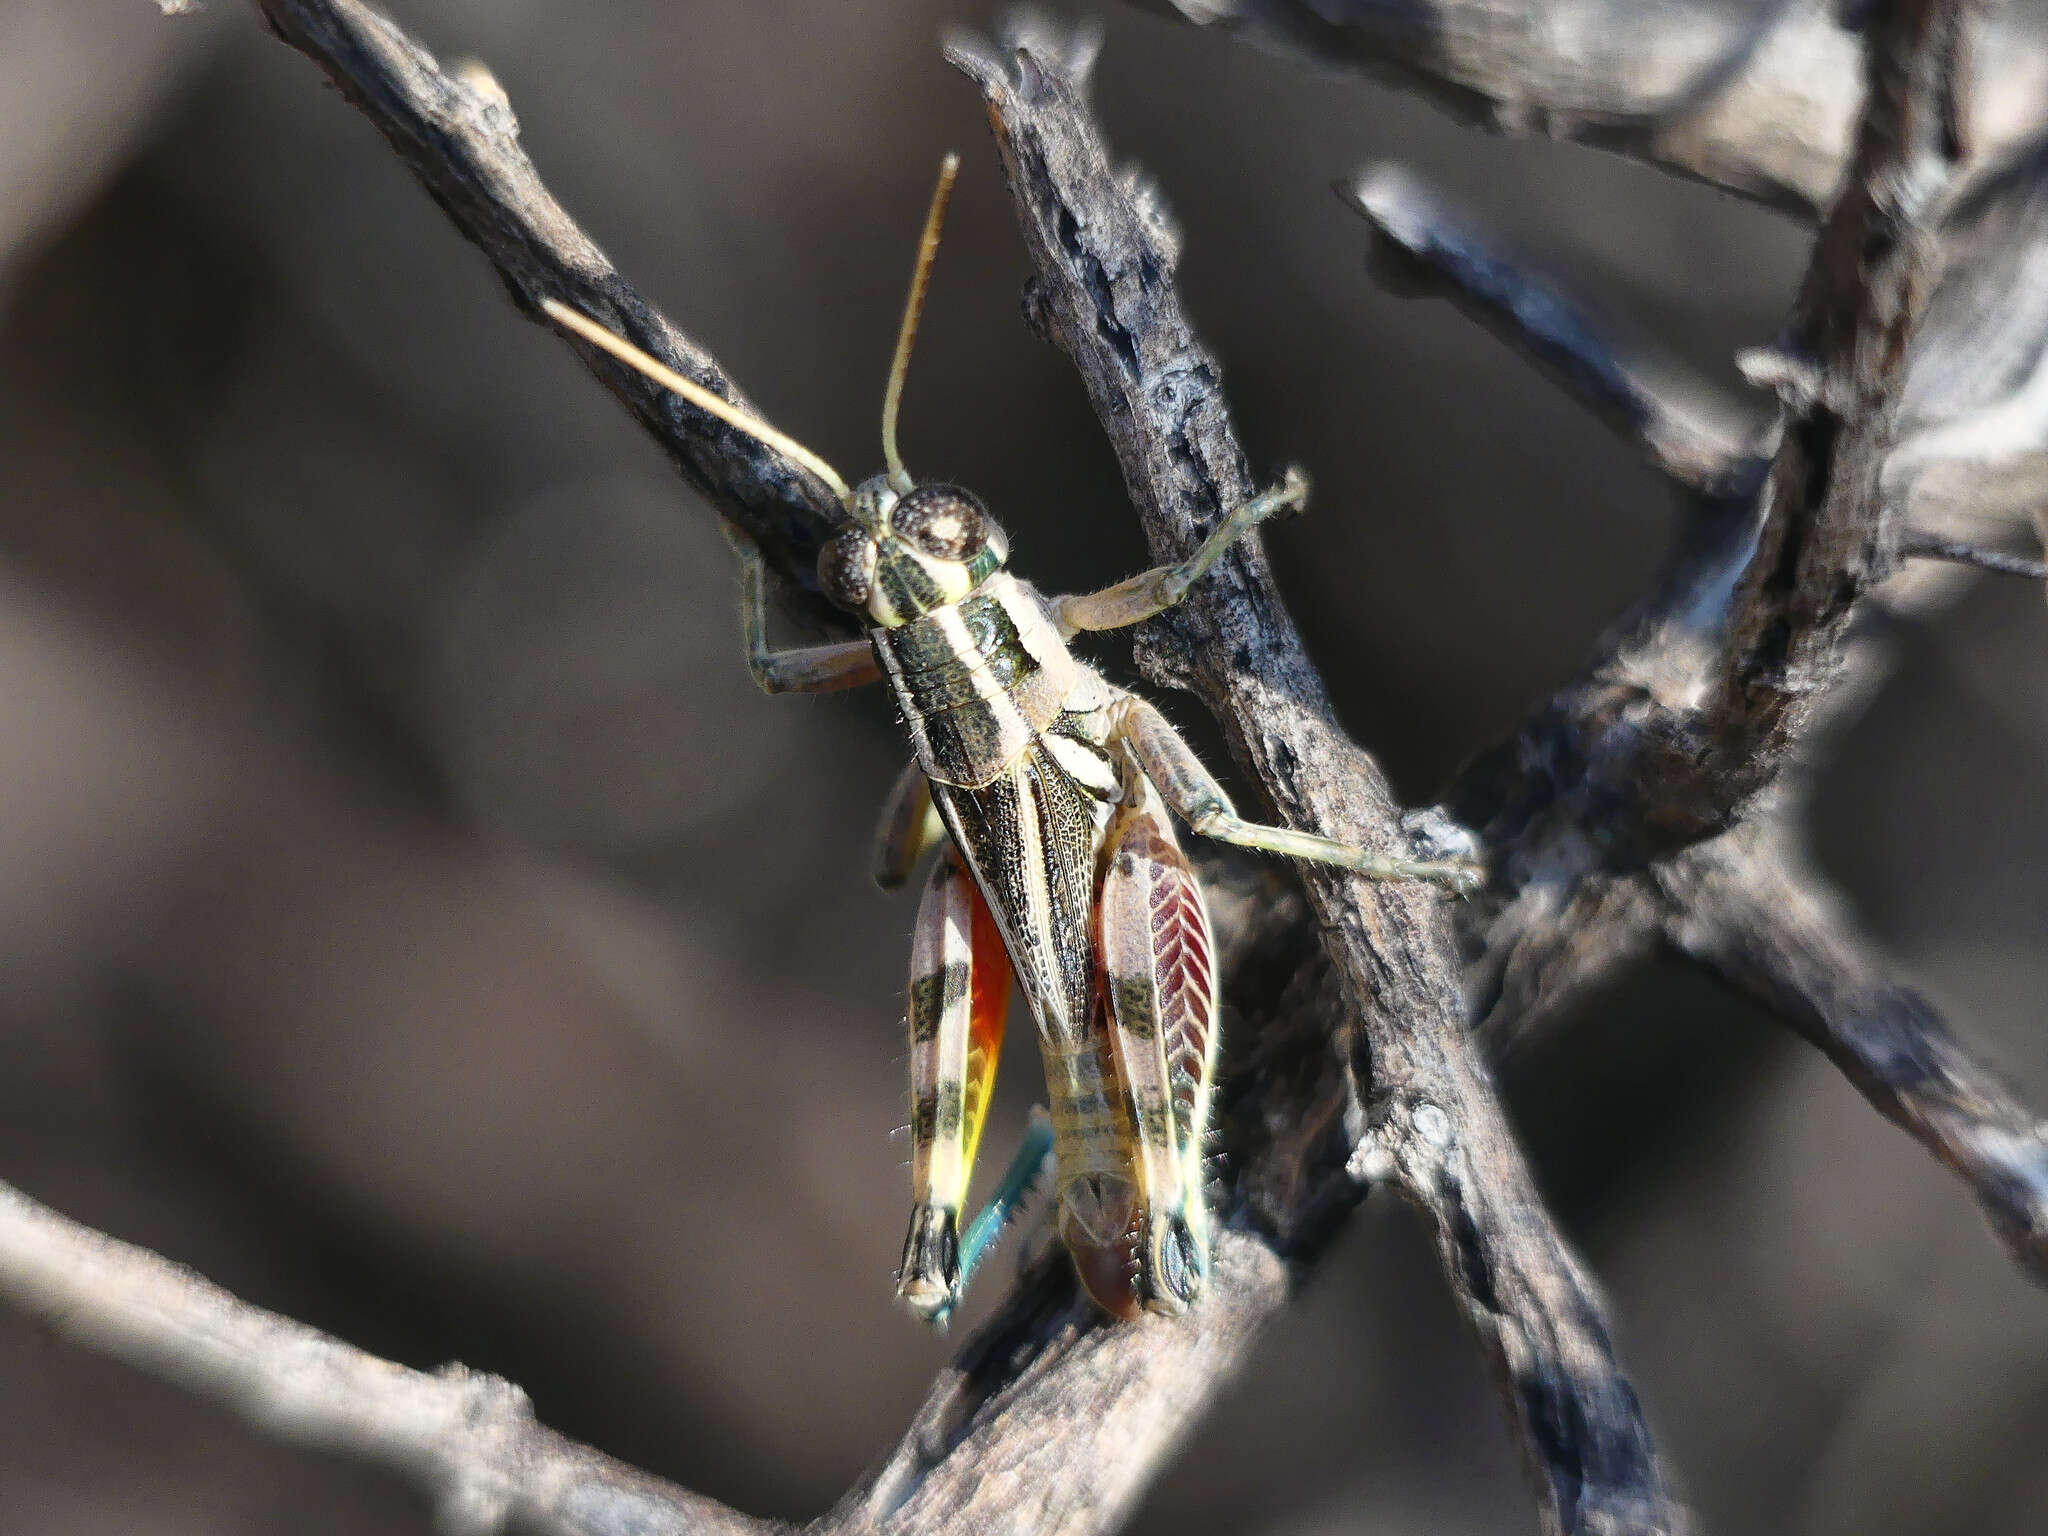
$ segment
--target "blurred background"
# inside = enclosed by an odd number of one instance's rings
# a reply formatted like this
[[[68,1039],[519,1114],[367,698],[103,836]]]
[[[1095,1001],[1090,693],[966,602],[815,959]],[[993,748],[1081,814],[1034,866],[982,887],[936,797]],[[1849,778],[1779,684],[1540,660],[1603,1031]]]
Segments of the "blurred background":
[[[897,1436],[947,1352],[891,1305],[906,1194],[900,1006],[914,898],[878,896],[865,875],[869,820],[905,753],[880,699],[763,699],[740,663],[734,569],[711,516],[558,341],[523,323],[377,135],[236,0],[169,22],[144,0],[0,0],[0,1176],[72,1215],[186,1261],[241,1294],[416,1365],[457,1359],[520,1381],[550,1425],[757,1513],[814,1515]],[[1327,185],[1375,158],[1407,160],[1732,399],[1731,351],[1776,332],[1804,261],[1805,233],[1778,216],[1582,149],[1484,139],[1403,98],[1113,8],[1095,90],[1118,151],[1150,168],[1185,227],[1188,303],[1223,363],[1256,462],[1312,468],[1316,502],[1268,543],[1347,722],[1417,801],[1565,675],[1652,572],[1672,523],[1666,492],[1624,447],[1447,306],[1389,298],[1364,273],[1365,228]],[[1664,967],[1632,976],[1503,1073],[1541,1181],[1612,1296],[1623,1353],[1706,1527],[1723,1532],[2037,1533],[2048,1526],[2048,1299],[2019,1279],[1961,1191],[1803,1046],[1699,979]],[[874,467],[881,381],[930,176],[948,146],[966,163],[904,411],[909,461],[982,489],[1042,584],[1100,584],[1144,561],[1115,467],[1068,367],[1019,323],[1023,258],[976,96],[937,55],[942,22],[986,23],[984,5],[396,0],[392,10],[444,59],[481,57],[508,89],[542,173],[626,273],[724,361],[770,415],[854,475]],[[1981,583],[1934,619],[1891,626],[1901,665],[1822,780],[1816,843],[1872,929],[2036,1103],[2046,1102],[2048,614],[2025,583]],[[1138,1532],[1483,1533],[1535,1529],[1498,1409],[1414,1223],[1382,1203],[1368,1209],[1144,1507]],[[425,1506],[386,1475],[279,1448],[218,1411],[0,1316],[0,1529],[12,1536],[423,1533]],[[1012,1124],[1040,1087],[1029,1030],[1016,1030],[1003,1099]]]

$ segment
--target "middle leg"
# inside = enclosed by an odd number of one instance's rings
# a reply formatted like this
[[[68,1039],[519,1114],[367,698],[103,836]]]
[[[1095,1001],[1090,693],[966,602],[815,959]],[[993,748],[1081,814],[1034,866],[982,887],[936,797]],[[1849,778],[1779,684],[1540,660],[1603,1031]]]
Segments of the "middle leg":
[[[1283,827],[1246,822],[1236,812],[1226,793],[1160,712],[1143,699],[1126,695],[1118,704],[1117,734],[1144,774],[1195,832],[1225,842],[1346,869],[1377,880],[1423,880],[1439,884],[1459,895],[1470,894],[1484,882],[1484,870],[1477,862],[1457,858],[1426,860],[1374,854],[1353,845]]]
[[[928,780],[919,762],[913,758],[892,788],[878,822],[873,843],[872,874],[877,886],[892,891],[904,885],[925,853],[946,839],[945,827],[934,802]]]
[[[873,683],[881,679],[881,669],[867,641],[847,641],[783,650],[772,650],[766,636],[763,557],[749,537],[728,526],[727,537],[742,565],[742,624],[749,669],[758,686],[766,693],[834,691]]]

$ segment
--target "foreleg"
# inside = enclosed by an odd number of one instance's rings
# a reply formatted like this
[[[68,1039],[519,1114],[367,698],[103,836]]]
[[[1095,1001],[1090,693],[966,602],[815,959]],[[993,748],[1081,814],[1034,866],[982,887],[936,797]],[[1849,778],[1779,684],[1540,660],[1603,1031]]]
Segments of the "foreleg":
[[[761,690],[768,693],[836,691],[879,681],[882,672],[871,645],[864,640],[772,651],[767,641],[764,592],[764,562],[758,549],[745,536],[729,532],[728,537],[742,565],[742,619],[749,669]]]
[[[896,890],[906,883],[922,856],[945,837],[945,828],[932,797],[929,781],[914,758],[893,786],[876,829],[872,870],[876,884],[885,890]]]

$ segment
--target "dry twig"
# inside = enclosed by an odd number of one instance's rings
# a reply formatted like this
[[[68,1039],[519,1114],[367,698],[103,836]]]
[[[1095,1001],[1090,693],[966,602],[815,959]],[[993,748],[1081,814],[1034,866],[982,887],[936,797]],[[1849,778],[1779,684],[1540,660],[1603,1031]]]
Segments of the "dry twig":
[[[1607,0],[1529,0],[1508,6],[1482,0],[1141,0],[1146,8],[1235,33],[1266,46],[1415,87],[1460,117],[1506,133],[1534,133],[1586,143],[1812,216],[1827,209],[1853,149],[1864,99],[1859,28],[1879,7],[1831,0],[1705,0],[1676,4]],[[1986,56],[2001,60],[1965,105],[1976,151],[1994,157],[2048,128],[2048,39],[2024,4],[1990,7]]]
[[[167,1260],[79,1225],[0,1184],[0,1295],[75,1343],[109,1354],[232,1408],[257,1427],[286,1441],[375,1461],[416,1479],[430,1494],[443,1527],[452,1533],[496,1532],[514,1515],[585,1536],[676,1536],[771,1529],[565,1440],[535,1423],[525,1393],[503,1380],[452,1366],[430,1375],[377,1359],[301,1324],[254,1307]]]

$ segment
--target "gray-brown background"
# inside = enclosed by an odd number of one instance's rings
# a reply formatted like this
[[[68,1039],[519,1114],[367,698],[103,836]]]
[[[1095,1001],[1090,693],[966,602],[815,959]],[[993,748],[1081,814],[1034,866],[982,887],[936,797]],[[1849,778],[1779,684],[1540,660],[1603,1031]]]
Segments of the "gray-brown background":
[[[897,1433],[946,1350],[892,1310],[889,1286],[905,1205],[900,997],[912,903],[867,886],[866,823],[903,752],[879,701],[761,699],[738,661],[734,570],[710,518],[560,344],[524,324],[374,134],[234,0],[172,23],[143,0],[0,0],[0,1178],[366,1346],[424,1365],[455,1357],[521,1381],[549,1423],[756,1512],[815,1513]],[[1117,10],[1096,89],[1119,150],[1150,167],[1188,230],[1185,281],[1261,463],[1309,465],[1317,500],[1269,543],[1347,721],[1416,800],[1560,677],[1653,569],[1670,517],[1659,485],[1569,403],[1446,309],[1383,296],[1363,273],[1364,228],[1326,186],[1372,157],[1409,159],[1685,363],[1727,385],[1731,350],[1774,332],[1803,259],[1803,233],[1775,216],[1582,150],[1479,139],[1423,107]],[[1540,1176],[1613,1297],[1625,1352],[1693,1501],[1720,1532],[2027,1533],[2048,1527],[2048,1300],[2019,1280],[1960,1193],[1818,1061],[1702,982],[1660,971],[1633,979],[1505,1074]],[[1023,263],[974,93],[939,61],[936,28],[983,7],[839,0],[403,0],[396,12],[444,57],[480,55],[508,88],[542,171],[625,271],[724,360],[771,414],[854,475],[873,469],[881,374],[933,164],[952,145],[967,163],[905,408],[910,461],[979,486],[1011,527],[1023,570],[1056,587],[1115,578],[1143,555],[1079,388],[1016,315]],[[2018,583],[1981,586],[1935,626],[1900,629],[1906,664],[1825,778],[1818,844],[1872,926],[2038,1102],[2048,1097],[2041,865],[2048,860],[2048,614]],[[1411,1222],[1370,1209],[1147,1505],[1140,1531],[1487,1533],[1533,1529],[1497,1410]],[[219,1413],[0,1317],[0,1532],[424,1533],[423,1507],[384,1476],[277,1449]],[[1037,1090],[1027,1030],[1003,1093],[1008,1125]]]

